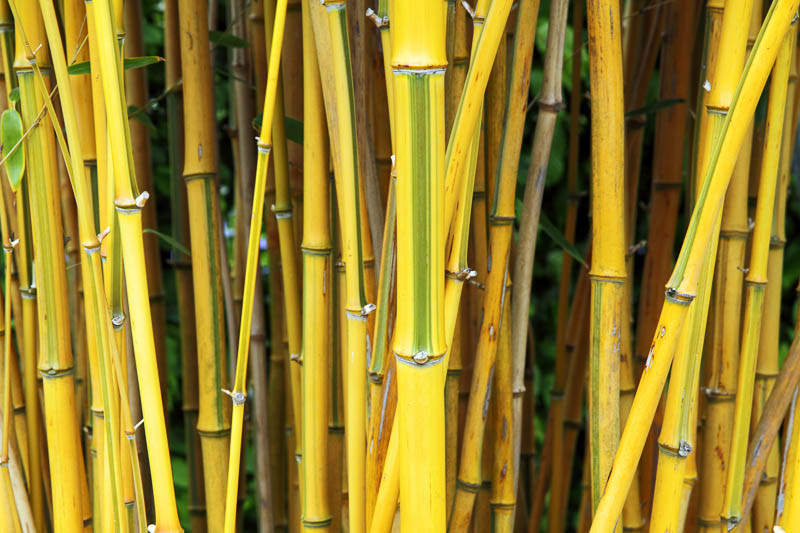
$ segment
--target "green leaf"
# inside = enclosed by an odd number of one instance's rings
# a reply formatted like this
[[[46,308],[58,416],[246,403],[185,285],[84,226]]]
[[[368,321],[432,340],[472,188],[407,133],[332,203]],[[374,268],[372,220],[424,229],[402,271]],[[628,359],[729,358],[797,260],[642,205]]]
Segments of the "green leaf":
[[[641,108],[635,109],[625,113],[625,118],[630,118],[635,116],[646,115],[653,113],[656,111],[676,105],[685,102],[685,100],[681,98],[672,98],[659,101]]]
[[[125,70],[141,68],[160,62],[166,61],[164,58],[157,56],[144,56],[140,57],[136,57],[124,58],[123,66]],[[83,75],[91,73],[90,61],[85,61],[72,64],[67,68],[70,75]]]
[[[303,134],[303,122],[288,116],[285,119],[285,131],[287,140],[289,140],[301,145],[303,144],[304,137]],[[262,114],[258,114],[253,118],[252,123],[254,130],[259,131],[261,130],[262,120]]]
[[[11,103],[15,103],[19,101],[20,97],[20,92],[18,87],[16,87],[11,90],[9,95],[9,99]]]
[[[298,144],[303,145],[303,123],[300,121],[293,118],[287,116],[285,119],[285,124],[286,138]]]
[[[178,251],[184,254],[184,255],[191,256],[191,251],[176,240],[170,236],[153,229],[145,228],[142,230],[146,233],[150,233],[155,235],[165,243],[168,247]]]
[[[133,105],[128,105],[128,115],[129,119],[134,119],[138,120],[146,125],[150,128],[156,129],[155,128],[154,124],[149,116],[145,110]]]
[[[213,30],[209,32],[209,40],[216,45],[232,48],[244,48],[249,47],[249,43],[245,40],[238,37],[230,33]]]
[[[573,257],[577,261],[586,267],[586,264],[580,252],[575,245],[569,242],[560,230],[558,230],[555,226],[547,217],[544,213],[540,213],[539,228],[545,233],[559,246]]]
[[[6,109],[0,118],[0,146],[2,146],[2,156],[5,160],[6,173],[13,192],[18,189],[22,179],[25,168],[25,156],[23,148],[24,142],[20,142],[24,134],[24,131],[21,118],[18,112],[12,109]]]

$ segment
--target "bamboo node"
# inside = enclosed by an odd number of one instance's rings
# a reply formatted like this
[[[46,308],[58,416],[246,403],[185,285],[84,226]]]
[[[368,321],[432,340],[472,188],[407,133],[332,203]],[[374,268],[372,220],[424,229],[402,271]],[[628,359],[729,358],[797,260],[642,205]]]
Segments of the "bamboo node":
[[[692,447],[690,443],[686,441],[681,440],[679,444],[678,451],[678,455],[681,457],[688,457],[692,451]]]
[[[428,362],[429,358],[429,354],[423,350],[422,350],[413,355],[413,359],[417,364],[422,365],[423,365]]]
[[[377,29],[388,28],[389,26],[389,20],[388,16],[379,17],[376,13],[372,8],[368,8],[365,13],[365,16],[371,20]]]
[[[246,401],[246,395],[242,392],[239,391],[233,392],[224,388],[220,390],[232,399],[232,402],[234,406],[240,405],[244,405]]]

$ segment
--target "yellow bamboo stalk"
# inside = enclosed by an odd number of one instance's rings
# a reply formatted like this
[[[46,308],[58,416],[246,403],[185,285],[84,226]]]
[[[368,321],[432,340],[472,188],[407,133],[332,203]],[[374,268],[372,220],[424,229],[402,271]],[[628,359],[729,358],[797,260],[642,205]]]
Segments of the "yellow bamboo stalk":
[[[342,244],[342,256],[346,270],[346,324],[347,346],[345,417],[349,518],[351,531],[358,533],[366,530],[365,490],[366,428],[366,362],[367,317],[375,306],[368,303],[365,287],[364,263],[368,256],[363,221],[363,204],[358,176],[358,154],[356,145],[354,100],[352,96],[353,80],[347,59],[349,55],[349,41],[346,23],[346,3],[340,0],[328,0],[318,5],[313,4],[311,15],[316,41],[336,185]]]
[[[81,480],[82,456],[79,450],[80,439],[75,401],[73,363],[70,339],[64,257],[60,252],[63,242],[55,169],[55,145],[49,120],[45,119],[30,135],[26,145],[29,176],[38,176],[43,185],[31,191],[30,206],[32,217],[34,238],[39,245],[36,252],[36,279],[50,279],[49,289],[39,294],[38,319],[41,333],[39,341],[40,353],[39,370],[44,378],[45,419],[48,449],[61,451],[49,455],[53,495],[53,522],[55,531],[80,531],[83,525]],[[40,10],[34,7],[19,13],[25,20],[16,19],[20,45],[15,68],[20,81],[21,105],[24,126],[30,127],[48,93],[42,94],[34,79],[34,74],[21,45],[22,27],[26,28],[29,40],[35,48],[43,45],[36,58],[38,66],[48,66],[49,60]]]
[[[87,4],[87,25],[90,37],[98,40],[97,57],[91,60],[101,74],[103,99],[106,112],[107,128],[116,195],[115,206],[119,216],[131,322],[131,326],[141,402],[146,434],[151,437],[146,440],[153,484],[156,528],[165,531],[181,531],[176,508],[157,367],[148,293],[143,289],[147,287],[141,224],[141,209],[148,194],[139,195],[131,162],[126,123],[127,111],[121,91],[118,52],[111,24],[111,14],[105,2]]]
[[[443,229],[445,125],[444,120],[444,93],[446,2],[438,1],[399,6],[395,1],[390,4],[392,26],[392,59],[395,124],[396,167],[399,178],[397,185],[397,289],[398,293],[396,333],[392,342],[397,364],[398,395],[397,415],[399,435],[400,498],[403,503],[401,531],[443,531],[445,527],[445,467],[444,400],[440,380],[445,350],[444,307],[444,233]],[[424,132],[424,143],[415,140],[419,132]]]
[[[592,124],[592,203],[593,219],[592,228],[593,256],[591,264],[591,308],[589,412],[590,480],[592,507],[596,509],[606,483],[619,438],[619,349],[624,287],[626,277],[623,221],[619,214],[624,212],[625,201],[623,196],[624,166],[622,143],[624,126],[622,88],[622,63],[620,34],[611,29],[619,26],[619,9],[608,2],[592,1],[587,4],[587,24],[589,32],[590,72],[593,117]]]
[[[776,61],[770,86],[769,101],[756,215],[748,274],[745,279],[744,315],[742,329],[742,342],[737,380],[737,394],[735,407],[731,449],[724,502],[721,514],[723,524],[731,529],[739,525],[744,472],[754,389],[754,382],[761,325],[764,295],[767,283],[769,247],[777,183],[789,72],[796,32],[795,25],[790,30],[784,38]]]
[[[796,38],[791,38],[793,56],[790,63],[785,113],[782,131],[778,178],[772,222],[767,271],[767,285],[765,290],[762,322],[757,361],[751,431],[755,430],[760,419],[765,415],[764,408],[773,388],[779,369],[778,358],[780,331],[780,312],[782,287],[784,247],[786,240],[785,224],[787,199],[792,150],[791,146],[792,138],[795,94],[797,82]],[[759,481],[759,488],[753,505],[752,526],[754,531],[770,531],[774,524],[780,462],[778,446],[773,446],[769,454],[765,472]]]
[[[302,518],[304,530],[329,530],[332,518],[328,498],[328,435],[329,361],[331,357],[330,324],[329,280],[332,274],[329,200],[328,145],[321,85],[307,0],[303,6],[303,78],[304,82],[303,107],[304,127],[303,148],[304,200],[303,235],[303,343],[302,396],[304,409],[302,437],[303,460],[301,464],[303,479],[303,499]]]
[[[280,57],[286,13],[286,0],[280,0],[275,7],[274,26],[271,36],[270,56],[264,105],[264,114],[258,144],[258,158],[253,196],[251,222],[248,239],[247,265],[245,271],[245,281],[240,330],[235,383],[231,395],[234,407],[228,473],[229,482],[227,486],[224,521],[225,531],[233,533],[235,526],[238,488],[237,477],[239,473],[244,411],[246,396],[245,382],[248,359],[254,297],[255,280],[259,267],[258,257],[266,182],[267,167],[275,128],[273,116],[276,111],[276,96],[278,92]],[[282,261],[294,260],[294,250],[287,255],[282,253]],[[285,192],[288,197],[288,183],[279,186],[276,170],[276,190],[285,185]],[[289,238],[294,237],[290,226],[281,231],[289,231]],[[187,60],[184,53],[183,60]]]

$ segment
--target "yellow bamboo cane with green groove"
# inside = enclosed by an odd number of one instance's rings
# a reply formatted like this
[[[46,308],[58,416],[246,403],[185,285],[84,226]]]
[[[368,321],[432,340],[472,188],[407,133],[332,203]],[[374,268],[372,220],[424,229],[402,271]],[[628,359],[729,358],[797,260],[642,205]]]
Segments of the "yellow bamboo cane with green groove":
[[[694,299],[706,244],[713,234],[715,220],[721,207],[737,154],[746,133],[746,129],[777,53],[798,5],[795,0],[776,0],[771,8],[745,67],[743,75],[732,100],[731,110],[723,125],[719,144],[713,147],[707,173],[672,277],[669,282],[663,309],[641,381],[631,409],[631,413],[622,436],[605,492],[597,508],[591,531],[608,531],[617,520],[644,444],[645,432],[641,430],[651,423],[688,309],[688,304]]]
[[[445,141],[444,128],[444,92],[446,3],[442,0],[413,5],[390,3],[392,25],[392,63],[394,96],[396,164],[398,176],[397,189],[397,292],[404,297],[397,300],[397,321],[393,344],[397,365],[398,395],[397,415],[399,435],[400,498],[403,503],[402,531],[441,531],[445,530],[444,437],[444,401],[440,381],[440,369],[445,351],[444,306],[443,182]]]

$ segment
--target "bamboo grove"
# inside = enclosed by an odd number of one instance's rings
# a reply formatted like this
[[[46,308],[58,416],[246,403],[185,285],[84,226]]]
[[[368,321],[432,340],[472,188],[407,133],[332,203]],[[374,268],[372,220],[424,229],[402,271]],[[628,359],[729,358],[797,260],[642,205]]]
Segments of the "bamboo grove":
[[[364,533],[471,532],[800,532],[800,324],[794,299],[800,287],[800,205],[796,201],[800,0],[242,0],[0,0],[0,380],[0,533],[315,531]]]

